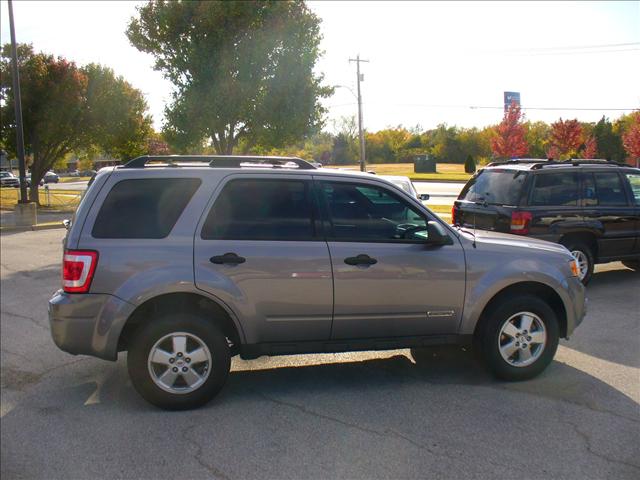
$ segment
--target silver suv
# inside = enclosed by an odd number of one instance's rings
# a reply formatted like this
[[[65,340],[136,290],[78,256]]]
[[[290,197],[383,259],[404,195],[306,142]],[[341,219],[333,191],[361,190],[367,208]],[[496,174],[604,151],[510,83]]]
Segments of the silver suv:
[[[439,344],[475,344],[489,369],[501,379],[520,380],[536,376],[552,361],[560,337],[568,337],[585,315],[585,297],[575,260],[563,246],[511,235],[452,228],[392,182],[368,174],[317,168],[295,157],[139,157],[122,166],[102,169],[92,181],[74,217],[64,243],[62,287],[48,302],[53,341],[66,352],[116,360],[119,351],[128,351],[128,369],[134,387],[148,402],[166,409],[188,409],[204,404],[220,390],[229,374],[231,356],[252,359],[262,355],[410,348],[419,364],[421,347]]]

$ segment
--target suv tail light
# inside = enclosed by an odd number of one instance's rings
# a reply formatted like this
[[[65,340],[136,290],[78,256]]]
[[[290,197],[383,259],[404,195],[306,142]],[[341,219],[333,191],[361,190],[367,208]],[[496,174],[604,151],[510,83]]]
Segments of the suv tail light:
[[[527,235],[529,232],[530,227],[530,223],[532,219],[532,213],[524,211],[514,211],[511,215],[510,232],[514,234]]]
[[[68,293],[88,293],[98,261],[98,251],[76,250],[66,250],[63,257],[62,280],[63,290]]]
[[[452,207],[451,214],[452,220],[451,218],[451,223],[452,225],[456,225],[456,213],[457,209],[455,203]]]

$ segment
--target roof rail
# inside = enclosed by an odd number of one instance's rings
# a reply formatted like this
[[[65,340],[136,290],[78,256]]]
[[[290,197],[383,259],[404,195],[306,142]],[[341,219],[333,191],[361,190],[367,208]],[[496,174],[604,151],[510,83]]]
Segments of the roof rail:
[[[525,158],[515,158],[507,160],[492,162],[487,165],[488,167],[495,166],[513,164],[517,164],[524,163],[522,164],[538,163],[542,163],[546,162],[551,161],[551,159],[547,159]]]
[[[163,162],[170,166],[177,167],[179,162],[207,162],[211,168],[239,168],[245,165],[253,165],[262,167],[281,168],[287,168],[291,164],[295,164],[296,168],[305,170],[316,169],[313,165],[306,161],[296,157],[255,156],[223,155],[169,155],[165,156],[141,156],[131,160],[120,168],[144,168],[150,162]]]
[[[612,166],[625,166],[626,164],[604,159],[571,159],[562,161],[550,159],[545,163],[543,163],[532,166],[532,169],[540,169],[549,166],[558,166],[563,165],[565,166],[570,165],[574,166],[587,165]]]

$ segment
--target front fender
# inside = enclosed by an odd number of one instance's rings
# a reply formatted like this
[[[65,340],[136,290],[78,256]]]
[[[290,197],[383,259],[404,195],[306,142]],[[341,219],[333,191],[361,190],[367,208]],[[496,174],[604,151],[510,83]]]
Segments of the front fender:
[[[574,278],[566,275],[563,268],[559,268],[548,262],[537,260],[531,257],[508,261],[496,260],[492,268],[483,269],[479,267],[485,262],[481,262],[468,268],[467,287],[465,298],[465,306],[459,330],[461,334],[473,334],[483,311],[492,298],[506,288],[520,283],[531,282],[542,284],[554,290],[561,299],[565,309],[567,325],[567,336],[571,333],[583,314],[576,306],[584,304],[584,292],[580,283]]]

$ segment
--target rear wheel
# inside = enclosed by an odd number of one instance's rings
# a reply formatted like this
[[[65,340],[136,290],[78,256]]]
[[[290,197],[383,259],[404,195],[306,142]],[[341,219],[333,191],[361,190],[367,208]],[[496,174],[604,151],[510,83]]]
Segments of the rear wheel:
[[[230,353],[228,343],[224,335],[209,321],[197,315],[176,313],[167,315],[148,323],[134,333],[128,355],[128,369],[130,377],[135,388],[145,400],[161,408],[173,410],[181,410],[199,407],[215,396],[223,386],[228,376],[230,365]]]
[[[584,243],[580,242],[571,242],[564,245],[570,251],[572,255],[577,261],[579,269],[579,278],[585,286],[590,280],[593,274],[594,266],[594,255],[590,247]]]
[[[478,337],[476,344],[480,349],[480,353],[490,371],[499,378],[513,381],[529,379],[541,373],[551,362],[557,349],[559,338],[559,327],[557,317],[547,303],[536,297],[528,295],[521,295],[506,301],[486,314],[482,324],[476,333]]]

